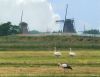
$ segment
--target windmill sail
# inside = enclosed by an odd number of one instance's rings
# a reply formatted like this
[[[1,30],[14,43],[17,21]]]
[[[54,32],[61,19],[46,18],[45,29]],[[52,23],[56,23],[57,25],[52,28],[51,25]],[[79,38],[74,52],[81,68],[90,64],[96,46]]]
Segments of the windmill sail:
[[[23,9],[22,11],[21,18],[21,23],[23,20]]]
[[[68,9],[68,5],[67,3],[66,8],[65,19],[66,20]]]
[[[64,22],[64,20],[58,20],[55,22]]]

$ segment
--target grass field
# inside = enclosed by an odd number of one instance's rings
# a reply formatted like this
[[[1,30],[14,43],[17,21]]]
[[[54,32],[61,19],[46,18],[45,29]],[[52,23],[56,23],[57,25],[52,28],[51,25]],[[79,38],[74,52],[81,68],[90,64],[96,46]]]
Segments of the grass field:
[[[69,51],[68,50],[66,51],[60,51],[62,52],[62,56],[60,58],[56,58],[53,54],[53,51],[0,51],[0,77],[100,77],[100,50],[72,50],[78,55],[75,57],[70,57],[68,54]],[[63,63],[67,63],[71,64],[71,65],[73,69],[74,70],[66,70],[65,74],[63,70],[63,69],[59,67],[58,67],[57,63],[59,63],[59,62]]]
[[[100,38],[94,37],[87,37],[73,36],[69,36],[65,35],[67,36],[1,36],[0,39],[0,77],[100,77]],[[59,62],[64,63],[68,63],[72,66],[73,70],[66,70],[65,74],[63,70],[63,69],[58,67],[58,65],[57,65]],[[55,45],[57,48],[57,49],[61,51],[62,55],[60,58],[56,58],[53,54],[54,50],[53,52]],[[70,46],[72,49],[77,55],[76,57],[70,57],[68,54]]]

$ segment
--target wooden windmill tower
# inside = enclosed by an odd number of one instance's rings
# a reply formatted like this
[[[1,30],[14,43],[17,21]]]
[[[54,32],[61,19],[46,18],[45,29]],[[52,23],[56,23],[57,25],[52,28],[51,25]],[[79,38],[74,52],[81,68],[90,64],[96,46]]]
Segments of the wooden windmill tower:
[[[74,19],[68,19],[66,18],[67,16],[68,4],[67,4],[65,16],[65,20],[58,20],[55,22],[63,22],[64,23],[63,30],[64,33],[76,33],[75,29],[74,28]]]
[[[21,33],[24,34],[28,34],[28,24],[25,22],[23,22],[23,10],[21,16],[21,21],[19,25],[21,30]]]

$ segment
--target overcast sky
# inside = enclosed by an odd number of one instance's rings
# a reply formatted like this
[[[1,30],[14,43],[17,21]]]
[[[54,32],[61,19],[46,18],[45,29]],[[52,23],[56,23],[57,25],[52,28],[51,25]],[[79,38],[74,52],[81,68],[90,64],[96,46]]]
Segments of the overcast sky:
[[[100,30],[100,16],[99,18],[100,10],[100,0],[0,0],[0,21],[1,23],[5,22],[10,21],[14,24],[18,25],[19,24],[22,10],[24,11],[23,20],[24,21],[28,23],[29,25],[29,30],[32,30],[47,31],[47,30],[52,31],[62,29],[63,25],[58,26],[60,25],[54,21],[61,19],[64,19],[66,4],[68,4],[69,5],[67,18],[74,18],[75,20],[75,27],[77,30],[78,31],[83,31],[84,27],[84,24],[86,29],[92,29],[90,28],[95,29],[93,28],[98,29]]]

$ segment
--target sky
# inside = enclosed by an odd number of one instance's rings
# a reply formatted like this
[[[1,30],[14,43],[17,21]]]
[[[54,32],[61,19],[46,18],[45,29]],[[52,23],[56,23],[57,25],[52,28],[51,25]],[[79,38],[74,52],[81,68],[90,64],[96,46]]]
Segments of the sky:
[[[22,9],[24,13],[23,16],[23,21],[28,23],[28,26],[29,30],[36,30],[44,32],[47,31],[55,31],[62,30],[63,26],[63,22],[62,24],[58,23],[56,23],[56,20],[60,20],[64,19],[65,15],[66,4],[68,4],[68,11],[67,18],[73,18],[75,21],[75,29],[79,32],[84,30],[84,25],[86,30],[93,29],[99,29],[100,31],[100,16],[99,18],[100,10],[100,0],[0,0],[0,23],[3,23],[9,21],[13,23],[11,24],[15,24],[18,25],[20,23],[21,19],[21,15]]]

